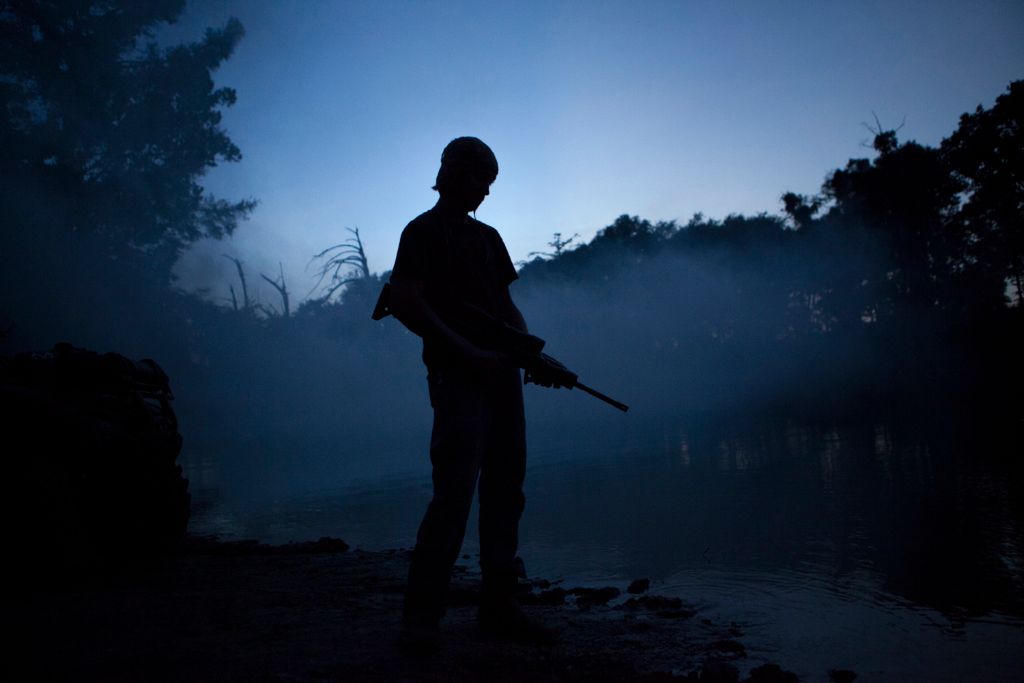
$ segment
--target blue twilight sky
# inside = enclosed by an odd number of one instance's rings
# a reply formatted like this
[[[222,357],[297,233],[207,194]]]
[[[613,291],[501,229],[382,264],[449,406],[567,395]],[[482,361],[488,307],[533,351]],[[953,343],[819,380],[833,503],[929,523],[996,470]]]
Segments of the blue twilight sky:
[[[239,102],[225,112],[223,125],[243,152],[243,161],[214,169],[205,180],[208,190],[225,198],[256,197],[262,204],[230,241],[197,245],[178,265],[184,283],[223,297],[232,275],[222,253],[240,256],[252,271],[275,274],[280,260],[294,295],[305,296],[314,281],[305,267],[313,253],[345,238],[344,227],[359,227],[373,271],[390,269],[402,227],[436,200],[432,186],[442,147],[457,135],[477,135],[494,149],[502,171],[476,216],[499,229],[515,261],[545,247],[555,231],[587,240],[621,213],[685,221],[696,212],[719,218],[731,213],[779,212],[782,192],[816,193],[828,171],[870,151],[864,148],[873,111],[889,128],[906,121],[899,137],[933,145],[954,130],[960,113],[993,102],[1012,80],[1024,78],[1024,2],[1013,1],[929,2],[358,2],[234,0],[196,0],[160,39],[175,42],[199,38],[204,28],[237,16],[248,32],[231,59],[216,73],[217,84],[236,88]],[[263,283],[262,299],[273,302],[277,296]]]

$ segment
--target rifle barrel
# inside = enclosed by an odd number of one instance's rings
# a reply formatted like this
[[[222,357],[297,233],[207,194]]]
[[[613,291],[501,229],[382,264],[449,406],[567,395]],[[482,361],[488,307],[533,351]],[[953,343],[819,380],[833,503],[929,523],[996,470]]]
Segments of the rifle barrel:
[[[593,396],[624,412],[628,411],[629,407],[623,403],[619,402],[604,394],[580,382],[578,380],[574,386]]]

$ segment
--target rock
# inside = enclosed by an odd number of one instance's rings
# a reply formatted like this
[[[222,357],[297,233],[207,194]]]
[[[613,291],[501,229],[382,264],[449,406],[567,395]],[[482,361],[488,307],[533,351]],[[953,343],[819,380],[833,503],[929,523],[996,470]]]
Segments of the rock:
[[[850,670],[837,669],[833,669],[828,671],[829,680],[833,683],[852,683],[858,676],[856,673]]]
[[[189,554],[200,555],[229,556],[278,555],[327,554],[347,552],[349,548],[348,544],[340,539],[329,537],[322,537],[316,541],[304,542],[294,542],[277,546],[260,543],[257,539],[247,539],[232,541],[224,541],[212,536],[191,536],[186,539],[185,548]]]
[[[648,616],[643,615],[635,616],[637,615],[627,614],[624,618],[630,631],[641,633],[649,632],[654,627]]]
[[[567,593],[564,589],[558,588],[553,588],[536,594],[531,592],[520,595],[518,599],[521,604],[526,605],[542,605],[551,606],[564,605]]]
[[[650,588],[650,579],[637,579],[632,581],[627,588],[627,593],[636,595],[644,593]]]
[[[190,536],[185,539],[184,549],[187,553],[195,555],[236,556],[244,556],[256,554],[260,554],[261,549],[265,551],[269,546],[261,545],[257,539],[247,539],[231,541],[222,541],[214,536]]]
[[[683,609],[683,603],[681,599],[655,595],[650,595],[637,598],[631,598],[621,605],[621,608],[632,611],[642,610],[651,611],[677,611]]]
[[[738,683],[739,679],[739,672],[736,667],[726,662],[714,660],[705,663],[702,667],[700,672],[699,679],[700,683]]]
[[[707,649],[735,656],[745,656],[745,647],[737,641],[729,639],[724,639],[711,643]]]
[[[60,342],[49,353],[0,356],[0,431],[3,435],[6,501],[13,512],[14,529],[5,548],[14,560],[5,568],[29,582],[66,584],[92,577],[108,577],[159,567],[181,550],[190,513],[188,483],[177,460],[182,445],[169,378],[152,359],[134,360],[115,353],[100,354]]]
[[[581,608],[586,608],[597,605],[604,605],[620,595],[620,590],[614,587],[592,588],[583,588],[577,587],[569,591],[572,595],[576,596],[576,605]]]
[[[697,613],[693,610],[687,609],[681,609],[677,610],[660,610],[655,613],[655,616],[662,619],[686,619],[691,618]]]
[[[292,543],[277,547],[282,554],[329,554],[347,552],[349,549],[349,545],[341,539],[330,537],[321,537],[317,541]]]
[[[798,683],[799,679],[794,673],[781,669],[778,665],[771,663],[767,663],[751,670],[748,678],[745,683]]]

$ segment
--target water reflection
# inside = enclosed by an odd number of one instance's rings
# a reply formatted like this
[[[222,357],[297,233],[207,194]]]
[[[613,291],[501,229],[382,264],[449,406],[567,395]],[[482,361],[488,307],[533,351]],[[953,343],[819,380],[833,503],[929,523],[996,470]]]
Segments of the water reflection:
[[[985,656],[991,666],[1019,660],[1024,604],[1021,443],[1018,428],[966,422],[946,417],[911,421],[859,423],[801,423],[791,420],[679,421],[656,429],[652,445],[607,450],[565,461],[536,457],[528,475],[528,504],[522,531],[522,552],[533,574],[596,582],[647,577],[668,590],[765,625],[764,647],[815,648],[813,633],[835,651],[882,665],[886,648],[903,647],[947,648],[951,673],[961,657]],[[194,529],[281,541],[331,534],[368,549],[410,546],[430,487],[425,477],[272,501],[220,499],[197,511]],[[476,553],[475,528],[469,528],[465,552]]]

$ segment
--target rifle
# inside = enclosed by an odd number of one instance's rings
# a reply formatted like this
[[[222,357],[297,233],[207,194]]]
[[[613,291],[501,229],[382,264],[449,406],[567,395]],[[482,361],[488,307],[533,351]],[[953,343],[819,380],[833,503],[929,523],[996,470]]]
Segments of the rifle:
[[[577,375],[568,370],[563,364],[541,351],[546,344],[543,339],[519,330],[474,305],[462,302],[457,311],[447,317],[463,321],[477,331],[488,346],[509,356],[518,367],[524,368],[524,383],[538,383],[536,375],[555,373],[558,385],[571,389],[575,387],[624,412],[628,411],[628,406],[580,382]],[[390,284],[385,282],[371,317],[375,320],[380,320],[391,314],[390,305]]]
[[[570,389],[577,388],[606,403],[624,412],[630,410],[628,406],[594,389],[579,381],[577,376],[571,372],[573,379],[571,383],[563,385]],[[547,354],[541,352],[540,356],[544,362],[565,368],[565,366],[555,359]],[[535,381],[530,370],[528,367],[524,374],[524,385]]]

